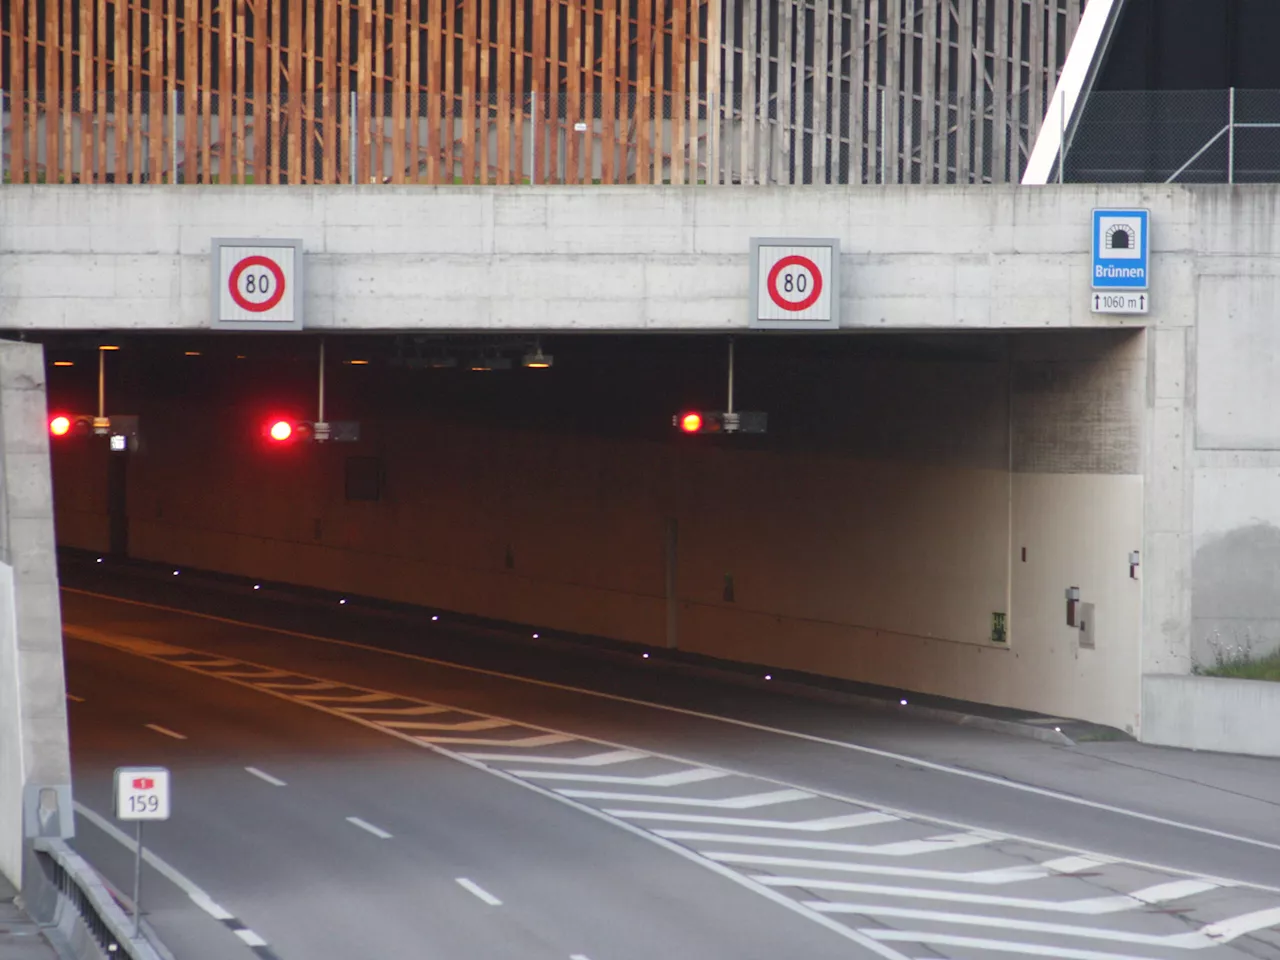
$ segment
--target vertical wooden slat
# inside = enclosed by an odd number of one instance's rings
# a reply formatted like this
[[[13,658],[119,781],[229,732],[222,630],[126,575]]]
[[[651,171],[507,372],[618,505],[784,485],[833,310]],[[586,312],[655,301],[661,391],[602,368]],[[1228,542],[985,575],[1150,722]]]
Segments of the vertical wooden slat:
[[[209,182],[211,178],[213,141],[212,124],[213,102],[213,0],[200,0],[200,124],[201,128],[197,170],[193,170],[192,182]]]
[[[687,119],[687,127],[682,138],[682,157],[688,169],[683,181],[696,185],[698,181],[699,147],[699,74],[701,65],[700,30],[696,24],[702,0],[680,0],[688,8],[679,18],[682,25],[687,22],[686,34],[677,45],[677,49],[688,52],[684,58],[688,63],[680,84],[681,108],[680,113],[682,120]]]
[[[757,136],[757,176],[761,185],[774,183],[773,170],[774,82],[772,71],[773,47],[773,15],[777,5],[761,3],[760,48],[761,54],[759,66],[761,116]]]
[[[637,132],[637,156],[636,183],[652,183],[652,160],[650,140],[650,122],[653,113],[652,98],[652,80],[653,0],[639,0],[638,8],[637,79],[637,99],[635,108]]]
[[[582,0],[569,0],[565,8],[566,12],[564,39],[567,88],[567,107],[564,122],[565,152],[564,163],[565,169],[564,182],[570,184],[579,183],[580,145],[583,138],[575,126],[583,117],[581,90],[582,70],[580,7]]]
[[[464,183],[472,184],[477,182],[476,167],[476,150],[477,104],[476,86],[478,45],[478,4],[474,2],[464,3],[462,103],[461,131],[462,135],[462,175]]]
[[[988,48],[987,15],[987,5],[983,3],[978,5],[975,47],[975,85],[974,118],[975,123],[974,138],[974,183],[985,183],[986,167],[986,126],[988,91],[987,53]]]
[[[533,156],[532,178],[534,183],[545,183],[547,179],[545,160],[546,155],[548,103],[554,85],[548,77],[547,52],[547,4],[541,0],[533,0],[532,26],[533,30],[532,47],[533,51],[531,93]]]
[[[393,183],[400,184],[405,183],[407,136],[406,124],[407,90],[406,49],[407,45],[406,0],[397,0],[392,6],[391,53],[392,67],[391,118],[392,164],[391,177]]]
[[[616,99],[618,36],[617,21],[618,17],[617,0],[604,0],[602,13],[601,86],[601,159],[600,178],[603,184],[617,183],[615,168],[617,142],[616,113]]]
[[[867,155],[868,181],[872,183],[883,183],[888,173],[882,167],[881,157],[885,154],[882,145],[884,135],[885,119],[881,114],[883,99],[881,95],[879,46],[880,32],[881,8],[885,0],[866,0],[869,15],[867,58],[868,79],[867,94]]]
[[[107,0],[98,0],[96,22],[96,66],[95,103],[96,115],[94,137],[96,158],[94,162],[94,182],[105,182],[109,166],[108,153],[108,125],[112,104],[108,102],[108,38],[109,25]]]
[[[358,89],[356,127],[355,135],[358,143],[356,182],[363,185],[370,182],[371,174],[370,166],[371,160],[373,94],[374,82],[372,77],[373,61],[373,11],[372,0],[360,0],[357,72],[357,83]]]
[[[814,82],[814,126],[811,183],[827,183],[828,123],[829,92],[831,81],[831,12],[829,0],[817,0],[815,17],[814,54],[815,69]],[[836,83],[839,75],[837,70]]]
[[[513,96],[512,103],[514,111],[514,149],[515,163],[514,178],[516,183],[523,183],[528,174],[525,163],[525,102],[527,61],[526,52],[526,0],[516,0],[514,12],[515,23]]]
[[[952,139],[956,113],[949,79],[952,61],[952,38],[955,26],[951,3],[947,0],[942,0],[940,15],[941,43],[939,54],[940,122],[940,183],[952,183],[952,173],[955,163]]]
[[[79,43],[80,123],[79,178],[81,183],[96,183],[93,139],[94,90],[93,79],[94,58],[93,49],[94,5],[87,2],[79,11]]]
[[[62,100],[60,104],[62,135],[62,154],[68,183],[74,181],[76,164],[73,150],[74,124],[76,112],[74,99],[75,93],[73,62],[75,53],[73,35],[74,22],[79,8],[69,0],[62,0],[61,23],[61,36]]]
[[[1038,134],[1046,113],[1046,105],[1044,101],[1045,81],[1046,0],[1031,0],[1030,11],[1032,17],[1031,28],[1030,98],[1028,120],[1028,144],[1032,143]]]
[[[10,0],[10,38],[11,73],[9,94],[11,107],[10,122],[10,161],[7,172],[12,182],[17,183],[26,181],[26,111],[27,87],[24,74],[24,46],[19,39],[24,35],[25,5],[28,1],[34,4],[35,0]]]
[[[497,32],[496,54],[497,58],[495,103],[497,126],[497,159],[496,182],[505,185],[511,183],[511,132],[513,112],[515,108],[512,86],[511,69],[512,48],[511,41],[511,0],[499,0],[496,20]]]
[[[164,165],[166,135],[163,116],[168,112],[164,105],[165,89],[163,82],[163,66],[164,48],[162,15],[158,11],[162,4],[160,0],[149,0],[146,14],[147,32],[149,41],[145,61],[150,74],[147,85],[147,106],[148,122],[146,133],[148,151],[147,164],[148,181],[159,182]]]
[[[351,79],[351,50],[355,32],[352,25],[352,6],[349,0],[333,0],[337,7],[336,23],[337,53],[335,57],[338,74],[334,90],[336,100],[335,111],[337,118],[337,180],[344,184],[350,184],[354,177],[351,160],[352,154],[351,146],[356,135],[355,124],[351,109],[352,93],[356,91]]]
[[[142,0],[130,0],[132,20],[129,32],[132,46],[129,63],[131,70],[129,124],[131,163],[129,174],[131,182],[139,182],[141,177],[144,151],[142,118],[143,114],[144,98],[142,67],[144,45],[143,34]]]
[[[232,96],[234,116],[234,178],[237,183],[247,183],[248,172],[246,164],[248,157],[247,128],[247,30],[245,0],[236,0],[234,27],[234,66]]]
[[[847,0],[831,0],[831,49],[832,75],[829,111],[830,123],[829,184],[848,183],[846,161],[846,99],[845,94],[846,58],[844,40]]]
[[[867,166],[864,160],[864,147],[867,142],[864,115],[864,105],[866,101],[866,84],[864,75],[866,68],[866,0],[851,0],[850,16],[848,83],[846,97],[846,109],[848,113],[849,143],[849,183],[863,185]]]
[[[917,86],[915,80],[915,45],[917,10],[921,0],[902,0],[905,4],[903,42],[905,46],[903,53],[903,107],[901,125],[901,140],[903,148],[903,183],[915,183],[915,163],[913,159],[915,152],[915,127]]]
[[[338,81],[339,44],[338,25],[339,7],[331,2],[323,5],[324,69],[322,99],[323,123],[323,156],[322,181],[330,184],[338,182],[338,155],[343,152],[344,141],[339,139],[339,117],[341,113],[341,91]]]
[[[405,0],[410,4],[408,18],[409,68],[407,78],[407,125],[406,136],[408,148],[408,162],[407,181],[413,183],[421,182],[420,120],[422,105],[421,82],[421,45],[425,0]]]
[[[46,183],[57,183],[60,179],[59,130],[61,121],[60,98],[60,73],[59,52],[57,39],[61,31],[58,0],[45,0],[45,54],[44,73],[45,95],[45,155]]]
[[[268,108],[268,52],[267,47],[269,35],[268,18],[268,0],[254,0],[250,11],[252,27],[252,95],[250,107],[252,119],[250,134],[252,141],[252,169],[255,183],[261,184],[267,181]]]
[[[655,0],[657,19],[655,26],[653,77],[656,102],[654,114],[655,137],[654,154],[654,184],[667,183],[668,173],[667,160],[670,155],[668,142],[671,114],[671,96],[666,59],[668,29],[667,4],[675,0]]]
[[[302,153],[300,146],[302,139],[302,100],[304,93],[302,86],[303,14],[300,4],[291,0],[287,8],[288,46],[288,81],[287,104],[288,115],[287,134],[287,183],[298,184],[302,182]]]
[[[902,12],[903,0],[887,0],[886,20],[885,93],[886,115],[883,119],[886,162],[887,166],[885,182],[892,184],[900,183],[900,130],[902,110],[902,49],[903,43]]]
[[[370,175],[375,182],[382,183],[387,175],[386,141],[387,133],[386,126],[388,115],[388,81],[387,68],[386,14],[383,0],[374,0],[371,80],[373,92],[371,110],[373,161]]]
[[[168,146],[166,153],[165,168],[173,166],[168,179],[170,183],[177,183],[177,169],[172,161],[178,149],[178,119],[173,100],[178,87],[178,24],[180,0],[165,0],[166,8],[164,29],[165,33],[165,75],[163,113],[168,118],[164,125]]]
[[[544,172],[545,182],[560,182],[562,161],[560,146],[560,134],[565,105],[565,95],[561,77],[561,24],[562,0],[556,0],[549,8],[547,59],[548,78],[545,96],[548,112],[542,127],[544,137],[547,141],[547,160]]]
[[[937,122],[939,102],[939,85],[936,73],[937,51],[937,32],[939,0],[923,0],[924,16],[924,34],[921,64],[922,144],[922,164],[921,183],[938,183],[936,167],[938,129]],[[944,83],[940,86],[944,92],[948,85]]]
[[[1025,47],[1022,41],[1025,9],[1024,0],[1013,0],[1013,17],[1011,62],[1012,76],[1011,84],[1016,96],[1016,113],[1012,125],[1011,145],[1010,149],[1016,166],[1028,118],[1024,116],[1027,107],[1025,96],[1023,65],[1025,58]]]
[[[743,107],[746,101],[745,88],[739,87],[738,24],[734,0],[723,5],[724,13],[723,39],[724,63],[722,74],[723,88],[723,100],[722,107],[723,123],[731,133],[738,123],[738,97],[741,92]],[[745,184],[745,177],[736,170],[732,148],[720,154],[718,142],[714,147],[717,161],[723,166],[718,172],[722,183],[732,184],[736,176]],[[741,61],[744,65],[748,55],[744,48]],[[708,91],[717,89],[709,84]]]
[[[587,124],[587,130],[579,139],[582,154],[580,161],[585,168],[581,175],[584,182],[590,183],[594,178],[594,161],[596,137],[595,64],[594,42],[596,15],[596,0],[585,0],[585,9],[579,25],[582,36],[582,52],[581,57],[583,84],[582,88],[583,106],[581,117]]]
[[[28,118],[27,122],[28,142],[25,149],[28,157],[30,178],[31,182],[39,182],[42,176],[41,169],[40,120],[41,111],[40,100],[40,82],[38,72],[39,53],[38,36],[38,0],[29,0],[27,32],[25,34],[27,48],[26,59],[27,73],[26,88],[27,94],[24,106]]]
[[[217,101],[213,111],[216,116],[215,138],[218,163],[216,182],[229,183],[234,179],[233,126],[234,113],[232,100],[233,54],[233,10],[231,0],[218,0],[218,42],[219,52]]]
[[[632,51],[636,36],[631,15],[631,0],[621,0],[619,12],[620,16],[620,30],[619,71],[621,82],[618,124],[620,142],[618,180],[624,183],[633,183],[632,141],[632,119],[636,112],[632,107],[635,88],[631,78]]]
[[[709,184],[720,184],[728,181],[722,177],[722,138],[725,127],[724,121],[723,90],[724,63],[723,56],[723,0],[706,0],[705,6],[706,26],[705,54],[707,63],[705,88],[703,92],[708,120],[706,178]]]
[[[114,38],[112,71],[114,84],[112,111],[115,126],[114,149],[114,181],[118,183],[126,182],[129,93],[129,80],[125,66],[128,61],[128,19],[121,0],[115,0]]]
[[[791,90],[794,134],[789,140],[793,152],[790,179],[791,183],[804,183],[806,179],[805,159],[806,147],[810,142],[809,134],[812,99],[808,92],[808,68],[807,28],[809,0],[797,0],[795,12],[793,52],[790,58],[794,68]]]
[[[781,5],[778,38],[778,61],[776,82],[778,98],[778,122],[775,128],[776,146],[774,157],[774,182],[794,183],[792,158],[796,124],[793,114],[794,102],[794,62],[793,45],[795,26],[795,0],[783,0]]]
[[[258,122],[267,124],[259,128],[258,135],[264,141],[267,181],[272,184],[277,184],[281,181],[282,151],[280,132],[282,113],[281,104],[283,67],[281,62],[283,3],[264,3],[261,7],[270,18],[269,24],[267,57],[269,64],[269,88],[266,94],[269,100],[263,119]],[[327,9],[334,5],[328,4]]]
[[[758,29],[759,5],[753,2],[744,5],[745,20],[740,31],[744,38],[742,46],[742,60],[741,107],[742,125],[739,149],[740,183],[754,185],[757,181],[757,166],[755,140],[756,136],[756,120],[759,104],[756,67],[759,49],[759,34]]]
[[[959,14],[959,27],[956,50],[959,100],[957,114],[957,180],[961,183],[969,183],[972,169],[970,148],[972,137],[973,115],[973,72],[974,54],[972,5],[961,4]]]
[[[428,128],[426,136],[427,158],[427,181],[432,184],[443,183],[441,166],[442,122],[441,97],[442,57],[442,5],[448,0],[426,0],[428,11],[428,50],[427,65],[428,69],[427,88]]]
[[[443,0],[444,15],[443,28],[443,40],[445,47],[445,69],[442,92],[445,111],[443,140],[445,163],[442,182],[452,184],[457,177],[455,146],[457,139],[457,115],[460,92],[457,87],[457,66],[455,53],[460,22],[458,18],[455,0]]]
[[[1011,38],[1009,34],[1008,0],[995,0],[994,34],[996,43],[993,57],[995,118],[993,124],[993,182],[1007,182],[1011,139],[1009,127],[1009,75],[1011,55]]]

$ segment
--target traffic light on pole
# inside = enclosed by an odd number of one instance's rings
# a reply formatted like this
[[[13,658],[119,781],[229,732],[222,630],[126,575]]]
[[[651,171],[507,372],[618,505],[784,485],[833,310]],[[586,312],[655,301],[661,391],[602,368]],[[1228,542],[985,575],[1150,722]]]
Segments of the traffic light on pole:
[[[721,414],[717,412],[701,411],[686,411],[673,417],[673,425],[678,426],[682,433],[690,434],[711,433],[717,433],[722,431],[723,422]]]
[[[51,437],[56,440],[64,438],[72,439],[87,436],[93,434],[96,419],[93,415],[60,413],[52,416],[49,421],[49,429]]]
[[[310,442],[314,437],[314,424],[310,421],[299,420],[287,417],[271,417],[263,424],[263,436],[274,446],[286,446],[298,443]]]

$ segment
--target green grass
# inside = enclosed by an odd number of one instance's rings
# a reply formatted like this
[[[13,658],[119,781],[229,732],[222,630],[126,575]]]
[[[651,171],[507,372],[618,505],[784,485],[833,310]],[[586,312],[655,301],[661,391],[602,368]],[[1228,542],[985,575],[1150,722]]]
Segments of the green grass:
[[[1210,667],[1204,668],[1203,675],[1210,676],[1280,682],[1280,650],[1265,657],[1256,659],[1248,655],[1225,658]]]

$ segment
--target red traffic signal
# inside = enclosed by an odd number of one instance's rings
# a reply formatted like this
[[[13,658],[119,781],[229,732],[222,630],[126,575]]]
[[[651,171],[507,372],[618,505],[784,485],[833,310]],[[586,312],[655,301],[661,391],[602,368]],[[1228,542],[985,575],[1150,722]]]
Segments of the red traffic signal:
[[[308,442],[314,438],[314,427],[310,421],[303,421],[285,417],[271,417],[263,425],[263,435],[272,445],[282,446],[300,442]]]
[[[56,414],[50,418],[48,425],[50,434],[52,438],[79,437],[88,435],[94,432],[95,416],[83,414]]]
[[[720,432],[722,428],[721,414],[717,413],[701,411],[687,411],[673,417],[673,424],[678,427],[682,433],[691,434]]]
[[[50,431],[53,436],[61,437],[68,433],[71,428],[71,419],[63,415],[59,415],[51,419],[50,424]]]

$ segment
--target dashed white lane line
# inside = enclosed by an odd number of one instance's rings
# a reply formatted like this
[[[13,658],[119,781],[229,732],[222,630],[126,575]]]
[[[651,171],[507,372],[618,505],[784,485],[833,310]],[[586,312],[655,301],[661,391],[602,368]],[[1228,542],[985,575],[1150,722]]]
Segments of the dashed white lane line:
[[[287,785],[286,782],[254,767],[245,767],[246,771],[256,777],[274,786],[282,787]]]
[[[85,702],[85,698],[68,693],[66,695],[66,699],[76,702],[81,703]]]
[[[183,740],[188,739],[185,735],[156,724],[146,724],[145,727],[163,735],[174,739]]]
[[[352,824],[382,839],[390,839],[393,835],[357,817],[350,816],[345,819]]]
[[[261,947],[267,945],[267,941],[250,929],[239,929],[234,931],[236,935],[246,944],[251,947]]]
[[[466,878],[456,878],[456,882],[463,888],[487,904],[493,906],[502,906],[502,901],[472,881]]]

